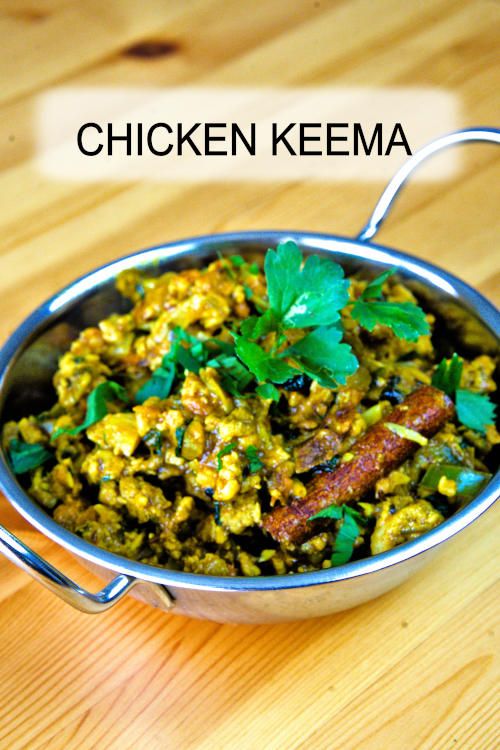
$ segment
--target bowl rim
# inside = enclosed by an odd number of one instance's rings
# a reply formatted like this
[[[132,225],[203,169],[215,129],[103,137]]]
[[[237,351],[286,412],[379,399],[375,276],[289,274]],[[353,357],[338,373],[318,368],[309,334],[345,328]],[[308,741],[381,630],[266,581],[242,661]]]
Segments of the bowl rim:
[[[464,301],[497,339],[500,328],[500,313],[492,303],[462,280],[437,266],[388,246],[331,234],[290,230],[256,230],[203,235],[160,244],[119,257],[79,277],[37,307],[11,334],[0,350],[0,395],[11,367],[31,340],[44,328],[80,299],[112,280],[120,271],[130,267],[147,266],[156,261],[167,262],[219,244],[260,243],[271,246],[288,239],[297,240],[303,249],[320,250],[383,266],[398,266],[398,271],[416,277],[429,286],[438,287],[456,299]],[[401,563],[430,551],[465,528],[489,508],[500,495],[500,469],[474,500],[434,529],[413,540],[378,555],[350,562],[338,567],[297,574],[247,577],[222,577],[171,570],[131,560],[95,546],[56,523],[21,487],[8,465],[4,452],[0,449],[0,488],[12,506],[32,525],[50,539],[74,554],[100,567],[145,581],[186,589],[229,591],[267,591],[315,586],[368,575]]]

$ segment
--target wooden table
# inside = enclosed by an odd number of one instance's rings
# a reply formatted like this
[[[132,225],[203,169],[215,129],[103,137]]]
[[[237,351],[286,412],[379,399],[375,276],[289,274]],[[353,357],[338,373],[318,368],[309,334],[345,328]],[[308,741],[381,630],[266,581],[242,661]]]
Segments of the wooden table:
[[[499,744],[494,687],[499,665],[494,660],[498,607],[495,601],[495,511],[491,511],[450,544],[433,565],[401,588],[355,610],[324,619],[279,626],[226,626],[166,615],[128,599],[105,615],[89,617],[72,610],[5,560],[0,560],[0,750],[77,748],[165,750],[348,748],[412,750],[416,748],[490,750]],[[269,227],[329,231],[350,235],[360,228],[383,185],[374,183],[181,185],[60,183],[44,179],[34,167],[33,97],[55,84],[158,85],[193,83],[276,85],[436,85],[456,93],[463,107],[459,126],[494,124],[498,111],[498,5],[490,1],[437,0],[418,2],[254,0],[250,5],[214,0],[183,2],[116,0],[3,0],[0,6],[0,186],[0,335],[2,340],[37,303],[82,272],[133,249],[197,233]],[[498,283],[498,155],[492,147],[472,146],[458,181],[408,187],[380,240],[440,263],[493,297]],[[2,499],[0,521],[86,587],[99,584],[71,558],[32,529]]]

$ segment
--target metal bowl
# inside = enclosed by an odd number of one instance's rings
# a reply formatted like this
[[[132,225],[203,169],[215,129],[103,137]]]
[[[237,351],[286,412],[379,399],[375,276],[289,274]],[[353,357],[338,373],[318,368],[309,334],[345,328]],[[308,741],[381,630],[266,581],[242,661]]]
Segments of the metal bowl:
[[[500,471],[471,503],[434,529],[418,539],[384,553],[335,568],[308,573],[274,577],[230,578],[198,575],[169,570],[135,562],[96,547],[58,525],[21,487],[2,453],[0,457],[0,487],[13,506],[36,528],[79,558],[109,584],[96,595],[83,590],[25,546],[9,532],[0,526],[0,551],[54,592],[84,612],[99,612],[111,606],[129,591],[149,604],[183,614],[220,621],[255,623],[290,620],[319,616],[346,609],[373,598],[398,585],[429,560],[441,545],[467,526],[492,505],[500,494]],[[51,381],[59,357],[82,328],[93,324],[112,312],[123,310],[124,303],[113,286],[117,273],[136,266],[152,274],[203,264],[218,254],[256,255],[286,239],[294,239],[304,253],[327,254],[351,272],[361,268],[369,275],[397,265],[401,277],[447,325],[447,331],[458,347],[471,353],[499,351],[500,314],[490,302],[466,284],[437,267],[396,250],[366,242],[367,233],[376,231],[402,180],[380,216],[356,239],[309,233],[261,231],[204,236],[151,248],[108,264],[77,280],[36,309],[11,336],[0,352],[0,421],[43,410],[54,399]]]

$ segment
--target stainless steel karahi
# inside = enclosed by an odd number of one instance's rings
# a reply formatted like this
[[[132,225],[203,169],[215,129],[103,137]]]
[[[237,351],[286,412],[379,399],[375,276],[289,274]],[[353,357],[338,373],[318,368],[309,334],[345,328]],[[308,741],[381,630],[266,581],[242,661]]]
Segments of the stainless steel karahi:
[[[402,278],[424,298],[428,306],[449,321],[450,334],[459,341],[476,342],[483,351],[498,352],[500,313],[483,296],[457,278],[432,265],[395,250],[371,242],[408,175],[426,158],[444,147],[469,141],[487,141],[500,145],[500,130],[480,128],[460,131],[436,140],[410,158],[388,185],[363,231],[354,239],[330,235],[279,231],[242,232],[198,237],[155,247],[118,259],[72,283],[34,311],[9,338],[0,352],[0,418],[2,422],[11,416],[39,411],[46,405],[58,357],[82,328],[92,325],[113,311],[121,310],[123,304],[113,286],[118,272],[136,266],[154,273],[205,262],[217,253],[259,253],[290,237],[306,252],[329,254],[350,272],[360,267],[377,272],[396,265]],[[11,471],[4,455],[0,455],[0,487],[11,503],[34,527],[69,551],[109,583],[95,595],[81,588],[0,526],[0,552],[71,605],[87,613],[98,613],[110,608],[128,592],[151,605],[170,611],[217,621],[254,623],[283,621],[319,616],[349,608],[378,596],[404,581],[432,557],[441,545],[485,512],[500,495],[500,471],[473,501],[441,525],[416,540],[379,555],[325,570],[287,576],[222,578],[168,570],[125,559],[88,543],[59,525],[27,495]]]

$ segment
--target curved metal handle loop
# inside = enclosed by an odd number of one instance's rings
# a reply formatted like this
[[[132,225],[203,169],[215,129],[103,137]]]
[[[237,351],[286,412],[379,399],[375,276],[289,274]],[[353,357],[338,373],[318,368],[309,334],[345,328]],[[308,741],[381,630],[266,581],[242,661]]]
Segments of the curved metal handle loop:
[[[0,526],[0,551],[12,562],[27,572],[35,579],[62,599],[83,612],[90,614],[100,613],[110,608],[117,602],[137,583],[137,579],[123,574],[118,575],[107,586],[97,593],[93,594],[83,589],[47,562],[2,526]]]
[[[430,143],[418,151],[398,170],[381,195],[368,221],[356,238],[361,241],[368,241],[374,237],[384,221],[400,190],[410,176],[420,165],[426,159],[436,153],[453,145],[476,141],[482,141],[500,144],[500,129],[479,127],[457,131],[444,136]]]

